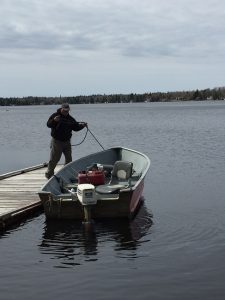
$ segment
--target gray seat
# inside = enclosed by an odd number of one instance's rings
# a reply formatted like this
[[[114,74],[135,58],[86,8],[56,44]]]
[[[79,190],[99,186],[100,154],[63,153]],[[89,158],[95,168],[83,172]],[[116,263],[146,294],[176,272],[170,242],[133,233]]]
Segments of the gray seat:
[[[130,179],[132,175],[133,162],[121,161],[116,161],[113,167],[112,173],[111,174],[111,178],[109,183],[105,185],[100,185],[96,187],[96,192],[102,194],[107,194],[118,193],[121,188],[124,188],[129,187],[130,183]]]

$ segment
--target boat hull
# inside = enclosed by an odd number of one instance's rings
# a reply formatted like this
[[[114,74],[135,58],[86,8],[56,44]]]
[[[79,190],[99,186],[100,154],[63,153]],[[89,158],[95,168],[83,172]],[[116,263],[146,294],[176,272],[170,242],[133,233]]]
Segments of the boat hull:
[[[51,219],[84,219],[84,213],[85,207],[80,202],[77,197],[70,194],[60,194],[59,183],[59,178],[69,178],[69,171],[84,169],[93,161],[97,161],[101,163],[112,164],[117,160],[132,161],[134,167],[140,174],[137,180],[133,178],[133,184],[128,188],[123,188],[114,194],[106,195],[101,195],[96,192],[97,202],[95,205],[90,205],[91,218],[95,219],[98,218],[131,218],[135,213],[140,203],[140,201],[144,187],[144,179],[150,164],[150,160],[143,154],[126,148],[116,147],[87,157],[67,165],[52,178],[42,189],[39,193],[39,196],[43,205],[46,218]]]
[[[134,197],[134,191],[127,192],[121,192],[119,196],[120,197],[108,199],[99,199],[95,205],[90,206],[92,218],[118,218],[123,217],[130,218],[135,211],[137,206],[138,206],[141,194],[137,194],[139,195]],[[78,199],[64,198],[55,200],[53,196],[50,194],[40,196],[44,209],[45,214],[47,218],[54,219],[84,219],[84,206],[80,203]]]

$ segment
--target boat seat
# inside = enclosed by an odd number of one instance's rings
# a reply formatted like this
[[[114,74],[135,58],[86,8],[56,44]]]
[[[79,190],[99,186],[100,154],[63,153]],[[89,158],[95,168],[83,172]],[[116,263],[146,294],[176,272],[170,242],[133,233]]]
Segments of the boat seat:
[[[121,188],[126,188],[130,186],[130,179],[132,175],[133,162],[121,161],[116,161],[113,167],[112,173],[111,174],[111,178],[109,183],[104,185],[100,185],[96,187],[96,192],[100,194],[107,194],[118,193]]]

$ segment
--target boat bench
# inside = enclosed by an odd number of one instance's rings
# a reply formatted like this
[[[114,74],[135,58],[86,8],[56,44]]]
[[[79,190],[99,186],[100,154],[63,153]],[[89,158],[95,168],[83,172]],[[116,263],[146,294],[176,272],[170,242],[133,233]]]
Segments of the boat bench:
[[[55,196],[51,199],[54,201],[54,200],[57,201],[60,199],[60,200],[64,200],[71,201],[78,200],[78,199],[76,195],[72,195],[71,193],[61,193],[63,194],[53,195]]]

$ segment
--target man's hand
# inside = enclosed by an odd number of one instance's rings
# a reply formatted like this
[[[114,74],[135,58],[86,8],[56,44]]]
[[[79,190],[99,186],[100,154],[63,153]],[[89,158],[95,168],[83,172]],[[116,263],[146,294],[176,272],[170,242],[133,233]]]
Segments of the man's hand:
[[[59,121],[61,117],[59,115],[55,117],[54,116],[54,121],[56,122],[60,122]]]
[[[88,124],[85,122],[80,122],[79,124],[83,126],[83,128],[86,127],[88,127]]]

